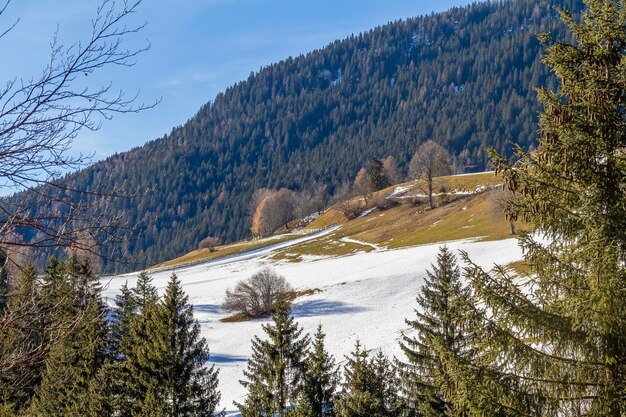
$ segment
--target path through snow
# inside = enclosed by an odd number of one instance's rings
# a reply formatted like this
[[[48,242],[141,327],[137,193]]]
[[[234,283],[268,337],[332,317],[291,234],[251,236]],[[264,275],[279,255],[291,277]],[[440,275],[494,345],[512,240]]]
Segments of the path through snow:
[[[353,243],[363,246],[368,246],[372,247],[375,251],[380,251],[384,249],[381,246],[371,243],[354,239],[346,237],[340,238],[340,242]]]

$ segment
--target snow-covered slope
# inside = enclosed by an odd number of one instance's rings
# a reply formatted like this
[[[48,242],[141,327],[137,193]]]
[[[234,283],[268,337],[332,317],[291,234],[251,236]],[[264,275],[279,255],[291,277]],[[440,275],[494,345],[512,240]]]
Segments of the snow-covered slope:
[[[378,350],[402,358],[397,339],[408,329],[403,319],[413,317],[415,297],[423,282],[425,272],[435,260],[439,244],[394,250],[380,250],[340,257],[307,257],[296,263],[270,261],[271,252],[259,251],[253,256],[230,258],[228,262],[213,262],[179,269],[175,271],[183,283],[184,288],[195,307],[195,313],[202,326],[202,331],[211,349],[211,361],[220,369],[221,409],[225,407],[229,415],[237,415],[232,400],[241,400],[245,393],[238,381],[243,377],[242,373],[250,353],[250,339],[255,335],[263,336],[261,326],[267,319],[236,323],[223,323],[218,320],[226,315],[220,308],[226,289],[231,288],[240,280],[246,279],[265,266],[271,266],[299,290],[318,288],[320,292],[295,300],[293,313],[305,331],[312,333],[320,322],[327,336],[327,346],[340,363],[353,348],[357,338],[369,349]],[[473,261],[488,268],[495,264],[505,264],[523,258],[515,238],[500,241],[478,242],[467,240],[445,243],[454,251],[463,250],[468,252]],[[110,303],[125,280],[131,286],[135,286],[136,274],[107,278],[105,293]],[[154,283],[162,294],[171,272],[162,271],[153,273]]]

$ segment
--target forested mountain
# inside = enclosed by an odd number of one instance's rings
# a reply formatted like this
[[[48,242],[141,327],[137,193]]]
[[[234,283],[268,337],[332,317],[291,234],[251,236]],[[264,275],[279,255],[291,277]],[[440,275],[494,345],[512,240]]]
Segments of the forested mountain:
[[[245,208],[255,189],[286,187],[295,190],[310,189],[315,183],[327,184],[330,191],[343,182],[352,180],[361,166],[372,157],[394,156],[403,170],[420,143],[433,139],[464,159],[476,170],[486,167],[485,146],[492,146],[505,155],[511,155],[514,143],[528,148],[536,139],[538,105],[534,89],[539,86],[556,89],[556,81],[541,63],[541,50],[536,33],[553,32],[558,39],[568,38],[553,5],[580,11],[579,0],[521,0],[478,3],[439,14],[394,22],[331,44],[319,50],[266,67],[223,92],[201,108],[196,115],[168,135],[133,150],[113,156],[69,177],[73,186],[85,189],[104,182],[111,189],[122,184],[129,190],[150,190],[141,197],[98,202],[130,223],[139,223],[138,235],[123,244],[104,248],[107,258],[131,257],[133,265],[109,264],[108,269],[144,267],[193,249],[203,237],[214,234],[226,242],[248,237],[250,223]]]

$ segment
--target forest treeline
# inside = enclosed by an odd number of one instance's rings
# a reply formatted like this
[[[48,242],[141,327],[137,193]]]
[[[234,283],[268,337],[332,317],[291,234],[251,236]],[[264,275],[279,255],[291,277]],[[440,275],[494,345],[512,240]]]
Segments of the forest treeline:
[[[98,189],[101,194],[124,187],[127,195],[137,193],[135,198],[99,199],[98,195],[78,194],[76,200],[88,201],[92,211],[110,213],[130,228],[121,228],[115,244],[101,249],[106,271],[141,268],[177,256],[195,248],[204,237],[213,236],[225,243],[249,237],[251,220],[245,208],[254,191],[262,188],[307,191],[324,184],[329,192],[355,177],[360,167],[373,158],[394,157],[401,172],[406,172],[411,157],[420,144],[432,139],[463,160],[468,171],[486,168],[485,146],[492,146],[510,158],[514,143],[526,148],[535,143],[538,106],[534,89],[539,86],[557,88],[556,80],[540,62],[541,52],[536,33],[550,32],[560,39],[568,36],[553,6],[559,5],[575,12],[581,9],[580,0],[520,0],[483,2],[437,14],[394,22],[331,44],[318,50],[268,66],[233,86],[202,107],[196,115],[164,137],[130,151],[117,154],[63,180],[79,190]],[[114,259],[125,259],[126,263],[113,263]]]

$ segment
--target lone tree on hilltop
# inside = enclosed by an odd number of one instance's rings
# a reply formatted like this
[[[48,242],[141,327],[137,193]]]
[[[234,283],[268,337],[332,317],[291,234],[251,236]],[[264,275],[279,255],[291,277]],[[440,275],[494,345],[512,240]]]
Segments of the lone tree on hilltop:
[[[449,175],[451,171],[450,160],[450,156],[448,152],[444,147],[433,141],[431,140],[421,144],[413,156],[409,164],[409,174],[411,179],[423,179],[427,184],[427,192],[430,208],[434,209],[433,192],[433,178],[436,176]]]
[[[205,238],[198,244],[198,249],[209,249],[210,252],[214,252],[216,247],[217,246],[221,243],[219,237],[209,236]]]

